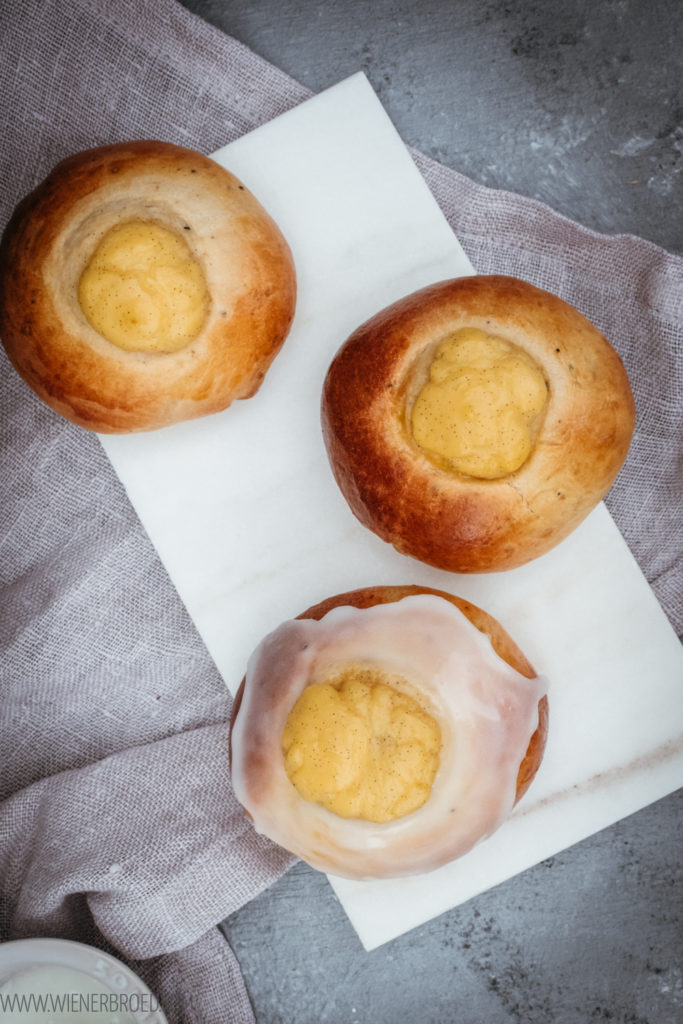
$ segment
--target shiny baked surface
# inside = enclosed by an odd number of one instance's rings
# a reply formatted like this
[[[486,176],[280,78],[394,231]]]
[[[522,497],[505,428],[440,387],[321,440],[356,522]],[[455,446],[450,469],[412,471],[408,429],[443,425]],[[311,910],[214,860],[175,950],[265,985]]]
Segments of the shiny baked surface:
[[[626,456],[634,424],[634,405],[629,383],[620,359],[604,337],[578,311],[553,295],[512,277],[479,275],[440,282],[408,296],[375,315],[352,334],[333,359],[323,388],[322,425],[330,463],[339,487],[359,520],[400,551],[440,568],[456,572],[494,571],[516,567],[544,553],[568,535],[608,491]],[[462,365],[456,337],[464,330]]]
[[[88,150],[64,160],[16,209],[0,245],[0,337],[17,371],[52,408],[77,424],[103,433],[148,430],[226,409],[233,400],[253,396],[287,334],[294,314],[296,283],[291,252],[277,226],[246,186],[221,166],[197,152],[163,142],[141,140]]]

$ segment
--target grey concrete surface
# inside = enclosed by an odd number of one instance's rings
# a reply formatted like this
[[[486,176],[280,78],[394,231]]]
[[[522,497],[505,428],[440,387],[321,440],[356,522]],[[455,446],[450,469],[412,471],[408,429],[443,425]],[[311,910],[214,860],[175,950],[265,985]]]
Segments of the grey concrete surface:
[[[679,0],[427,0],[296,0],[184,0],[185,5],[238,39],[316,92],[361,69],[365,71],[405,142],[482,183],[539,198],[561,212],[600,232],[633,232],[676,252],[683,248],[680,169],[683,162],[683,6]]]
[[[578,1024],[609,1021],[627,1024],[674,1024],[683,1020],[683,988],[681,974],[681,903],[676,881],[680,857],[680,835],[676,836],[676,816],[683,808],[683,794],[647,809],[371,953],[365,953],[324,876],[299,863],[277,884],[222,925],[242,965],[259,1022],[270,1024],[504,1024]]]
[[[446,2],[442,0],[340,0],[333,2],[265,0],[184,0],[186,5],[316,91],[364,69],[405,141],[478,181],[540,198],[557,210],[599,231],[636,233],[676,252],[683,248],[681,170],[683,143],[683,7],[678,0],[527,0]],[[369,954],[364,952],[324,876],[298,864],[277,884],[222,925],[242,965],[259,1024],[582,1024],[600,1020],[631,1024],[677,1024],[683,1020],[683,907],[681,867],[683,793],[667,798],[485,894]]]

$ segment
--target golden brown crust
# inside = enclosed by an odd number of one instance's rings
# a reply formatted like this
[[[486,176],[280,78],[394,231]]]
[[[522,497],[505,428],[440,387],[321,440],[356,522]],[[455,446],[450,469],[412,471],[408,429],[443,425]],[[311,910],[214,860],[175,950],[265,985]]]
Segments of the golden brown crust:
[[[65,160],[17,207],[0,244],[0,336],[14,366],[41,398],[61,414],[88,429],[113,433],[152,429],[225,409],[235,399],[253,396],[287,335],[294,313],[296,286],[292,255],[277,226],[243,184],[213,161],[191,150],[158,141],[139,141],[92,149]],[[202,267],[210,298],[210,309],[203,329],[192,343],[177,353],[126,352],[107,342],[88,324],[77,301],[78,280],[101,238],[114,224],[133,219],[151,220],[181,234]]]
[[[461,598],[436,589],[412,585],[402,586],[383,586],[363,588],[333,596],[311,607],[296,618],[320,620],[335,607],[349,606],[361,609],[398,601],[410,596],[429,594],[445,599],[458,608],[478,630],[488,636],[496,653],[519,673],[529,678],[537,676],[534,668],[497,620],[477,606]],[[535,777],[543,757],[547,737],[549,712],[547,696],[543,696],[539,702],[539,724],[532,737],[518,773],[515,803],[521,799]],[[244,692],[245,682],[243,677],[233,703],[229,734],[229,759],[232,757],[231,743],[233,726],[239,712]]]
[[[456,572],[484,572],[513,568],[541,555],[567,536],[606,494],[625,459],[634,426],[635,410],[628,379],[619,358],[604,337],[577,311],[562,300],[525,282],[502,276],[472,276],[438,283],[402,299],[358,328],[338,352],[328,371],[323,393],[321,426],[336,481],[358,519],[399,551],[440,568]],[[525,350],[542,369],[549,388],[549,401],[536,446],[525,463],[515,472],[498,480],[481,480],[452,473],[437,466],[422,453],[408,431],[406,410],[414,368],[427,363],[429,355],[449,333],[469,325],[502,336]]]

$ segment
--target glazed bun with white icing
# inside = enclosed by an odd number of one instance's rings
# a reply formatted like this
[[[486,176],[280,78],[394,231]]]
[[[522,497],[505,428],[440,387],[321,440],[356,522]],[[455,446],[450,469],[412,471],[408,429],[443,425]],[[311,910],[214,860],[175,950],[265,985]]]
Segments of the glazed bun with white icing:
[[[73,422],[97,432],[116,433],[150,430],[226,409],[233,401],[254,395],[289,331],[295,309],[296,281],[292,255],[278,227],[250,191],[218,163],[192,150],[159,141],[135,141],[90,149],[62,161],[38,187],[17,206],[0,243],[0,337],[14,367],[48,405]]]
[[[409,295],[378,313],[353,333],[336,355],[326,376],[322,405],[322,429],[334,476],[352,511],[362,523],[403,553],[450,572],[484,572],[511,569],[545,553],[567,536],[608,492],[626,456],[634,427],[634,402],[624,366],[606,338],[577,310],[553,294],[512,277],[476,275],[441,282]]]
[[[430,871],[462,855],[501,826],[533,780],[543,757],[548,725],[546,685],[495,618],[468,602],[440,591],[415,586],[366,588],[332,597],[276,629],[254,651],[232,709],[230,755],[234,792],[259,831],[322,871],[357,879],[393,877]]]

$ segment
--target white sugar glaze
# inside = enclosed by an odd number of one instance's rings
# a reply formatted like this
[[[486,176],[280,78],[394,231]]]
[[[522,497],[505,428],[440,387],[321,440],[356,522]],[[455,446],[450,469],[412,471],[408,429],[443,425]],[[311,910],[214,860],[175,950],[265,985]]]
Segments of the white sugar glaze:
[[[439,596],[423,594],[362,610],[347,606],[334,609],[320,620],[289,620],[264,639],[249,660],[242,703],[232,732],[232,776],[236,796],[251,815],[257,830],[321,870],[354,878],[386,877],[429,871],[459,856],[497,829],[513,809],[519,768],[538,723],[538,702],[547,690],[545,679],[523,677],[494,652],[488,637],[475,628],[458,608]],[[300,797],[285,772],[280,739],[289,711],[304,688],[350,663],[382,668],[402,676],[422,697],[442,729],[441,763],[429,798],[421,809],[387,824],[343,819]]]

